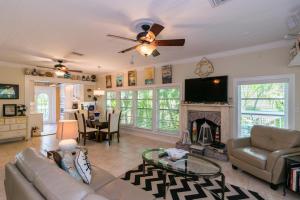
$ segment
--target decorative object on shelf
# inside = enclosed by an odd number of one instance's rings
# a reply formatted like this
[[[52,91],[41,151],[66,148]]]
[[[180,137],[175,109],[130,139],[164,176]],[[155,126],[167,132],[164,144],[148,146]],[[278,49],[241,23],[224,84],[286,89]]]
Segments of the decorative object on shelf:
[[[197,128],[197,123],[195,120],[192,124],[192,133],[191,137],[192,143],[196,143],[197,141],[197,137],[198,133]]]
[[[91,75],[91,80],[92,82],[96,82],[96,75]]]
[[[210,126],[205,122],[204,123],[200,128],[199,136],[198,139],[198,143],[199,143],[204,146],[206,146],[211,145],[213,141],[213,137],[212,135]]]
[[[124,75],[122,74],[117,74],[116,77],[116,87],[123,87],[123,83]]]
[[[203,77],[207,77],[208,76],[214,72],[214,68],[211,62],[204,57],[204,58],[201,59],[199,63],[197,63],[196,68],[194,72],[197,75],[201,78]]]
[[[166,66],[162,66],[161,70],[162,72],[162,82],[163,84],[167,84],[172,83],[172,65],[168,65]]]
[[[31,75],[32,73],[30,69],[26,68],[24,71],[24,74],[27,75]]]
[[[149,85],[154,84],[155,76],[155,68],[153,67],[148,67],[144,69],[144,73],[145,85]]]
[[[31,74],[34,76],[38,76],[39,74],[37,70],[35,69],[34,68]]]
[[[45,76],[48,77],[54,77],[54,74],[51,72],[45,72]]]
[[[82,81],[85,81],[86,79],[87,78],[83,75],[81,78]]]
[[[17,112],[19,113],[18,116],[26,116],[25,113],[27,109],[26,110],[26,105],[25,105],[21,104],[23,105],[18,105],[17,108]]]
[[[110,75],[106,75],[106,88],[112,88],[112,76]]]
[[[15,104],[3,104],[3,116],[11,117],[12,116],[16,116],[17,114],[17,105]]]
[[[90,81],[90,77],[88,76],[87,75],[85,81]]]
[[[71,74],[66,72],[64,75],[64,78],[69,79],[71,79],[72,74],[71,76]]]
[[[44,71],[40,71],[39,70],[38,75],[43,77],[44,75],[45,77],[45,72]]]
[[[136,86],[137,82],[137,74],[136,70],[130,70],[132,71],[128,71],[128,86]]]
[[[59,142],[59,146],[60,150],[69,152],[75,149],[77,145],[77,143],[75,139],[78,137],[78,127],[77,120],[61,120],[58,122],[57,129],[56,138],[61,141]]]
[[[13,84],[0,84],[0,99],[19,99],[19,85]]]

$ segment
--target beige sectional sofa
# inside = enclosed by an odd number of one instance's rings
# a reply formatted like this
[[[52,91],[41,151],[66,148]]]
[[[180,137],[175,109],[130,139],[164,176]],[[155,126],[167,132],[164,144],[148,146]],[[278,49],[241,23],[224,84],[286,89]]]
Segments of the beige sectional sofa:
[[[228,140],[228,152],[230,161],[234,169],[239,168],[253,175],[270,183],[272,189],[277,189],[278,184],[282,183],[284,180],[284,172],[285,162],[284,157],[294,155],[300,155],[300,131],[275,128],[263,126],[254,126],[251,131],[251,136],[247,138],[233,139]]]
[[[4,181],[7,200],[75,200],[152,200],[155,198],[146,192],[134,186],[127,182],[115,177],[108,172],[102,169],[94,167],[92,169],[92,183],[89,185],[77,181],[56,165],[55,163],[41,155],[32,148],[27,148],[17,156],[15,163],[8,163],[5,167],[5,181]]]

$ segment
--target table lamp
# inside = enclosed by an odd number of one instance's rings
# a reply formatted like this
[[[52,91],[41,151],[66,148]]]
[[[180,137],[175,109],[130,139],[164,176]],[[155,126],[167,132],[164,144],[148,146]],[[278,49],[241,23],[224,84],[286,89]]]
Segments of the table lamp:
[[[78,137],[78,127],[77,120],[61,120],[58,122],[57,129],[56,138],[62,141],[59,142],[59,147],[61,151],[70,151],[74,150],[77,146],[77,143],[75,139]]]

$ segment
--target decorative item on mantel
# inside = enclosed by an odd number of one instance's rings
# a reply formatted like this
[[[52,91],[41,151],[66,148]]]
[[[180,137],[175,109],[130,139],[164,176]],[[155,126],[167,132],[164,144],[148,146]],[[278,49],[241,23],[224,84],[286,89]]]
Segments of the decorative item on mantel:
[[[213,136],[212,135],[210,126],[206,123],[208,122],[203,122],[205,123],[201,126],[198,139],[198,143],[199,143],[203,146],[207,146],[212,144],[213,140]]]
[[[194,72],[197,75],[201,78],[203,77],[207,77],[208,76],[214,72],[214,68],[212,64],[209,60],[204,57],[204,58],[201,59],[199,63],[197,63],[196,68]]]

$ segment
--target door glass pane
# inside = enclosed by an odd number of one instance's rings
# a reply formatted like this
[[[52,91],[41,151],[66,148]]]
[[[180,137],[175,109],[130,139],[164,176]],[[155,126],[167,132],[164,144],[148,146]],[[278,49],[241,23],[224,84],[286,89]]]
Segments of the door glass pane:
[[[42,93],[37,96],[37,110],[38,112],[43,113],[43,119],[44,121],[48,121],[50,117],[49,114],[50,105],[49,104],[49,98],[48,94],[44,93]]]

